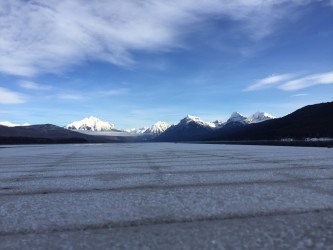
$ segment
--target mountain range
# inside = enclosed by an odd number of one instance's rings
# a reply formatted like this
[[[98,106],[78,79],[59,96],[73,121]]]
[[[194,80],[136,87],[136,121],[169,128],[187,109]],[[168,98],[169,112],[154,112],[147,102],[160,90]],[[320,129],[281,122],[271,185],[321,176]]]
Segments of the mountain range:
[[[63,127],[64,128],[80,132],[86,131],[97,132],[107,131],[112,132],[125,132],[136,135],[148,135],[157,136],[163,133],[172,126],[165,122],[160,121],[154,124],[149,127],[144,127],[137,129],[131,129],[127,130],[123,129],[116,129],[113,123],[106,122],[92,116],[90,116],[78,121],[73,122]],[[208,122],[204,121],[197,117],[189,115],[184,118],[181,122],[186,123],[194,122],[202,126],[213,128],[213,129],[222,127],[226,124],[235,122],[248,123],[255,123],[274,118],[274,117],[266,113],[262,112],[258,112],[248,117],[245,117],[236,112],[234,112],[225,124],[220,120],[216,120],[212,122]]]
[[[206,122],[197,117],[189,115],[184,118],[177,124],[173,125],[155,139],[155,141],[163,141],[167,142],[174,141],[198,141],[202,140],[215,131],[223,128],[230,127],[235,127],[242,126],[248,124],[253,124],[273,119],[276,118],[267,113],[263,112],[258,112],[248,117],[246,117],[236,112],[234,112],[226,122],[222,122],[218,120],[214,122]]]
[[[298,139],[303,140],[307,138],[333,138],[333,102],[310,105],[306,106],[290,114],[280,118],[275,118],[267,113],[263,112],[258,112],[250,116],[246,117],[236,112],[235,111],[225,123],[218,120],[211,122],[204,121],[197,117],[189,115],[182,119],[178,124],[170,125],[164,122],[158,122],[150,127],[139,129],[126,130],[116,129],[114,124],[108,122],[104,122],[95,117],[88,117],[80,121],[74,122],[63,127],[59,127],[51,124],[37,125],[29,125],[21,126],[7,122],[0,123],[0,143],[4,144],[17,143],[55,143],[86,142],[110,142],[143,141],[173,142],[190,141],[200,141],[204,142],[215,141],[242,141],[279,140]]]
[[[320,138],[333,138],[333,102],[328,103],[324,103],[306,106],[290,114],[280,118],[272,119],[257,123],[248,124],[241,126],[225,127],[213,132],[203,139],[207,141],[236,140],[281,140],[290,138],[293,139]]]
[[[141,136],[149,136],[154,137],[159,135],[171,126],[168,123],[160,121],[154,124],[150,127],[145,127],[138,129],[132,129],[128,130],[120,129],[116,129],[114,124],[107,122],[105,122],[95,117],[91,116],[79,121],[73,122],[63,127],[73,131],[82,132],[86,133],[86,131],[92,132],[110,132],[109,135],[114,135],[118,132],[122,134],[122,136],[134,136],[132,135]],[[88,133],[93,135],[94,133]],[[107,135],[107,133],[102,134]]]
[[[286,116],[279,118],[274,118],[266,113],[257,113],[247,118],[237,113],[233,113],[229,119],[221,127],[214,129],[208,125],[194,119],[185,121],[183,118],[177,125],[172,126],[162,134],[155,139],[155,141],[165,142],[178,141],[226,141],[267,140],[275,140],[296,139],[303,140],[307,138],[333,138],[333,102],[324,103],[306,106]]]

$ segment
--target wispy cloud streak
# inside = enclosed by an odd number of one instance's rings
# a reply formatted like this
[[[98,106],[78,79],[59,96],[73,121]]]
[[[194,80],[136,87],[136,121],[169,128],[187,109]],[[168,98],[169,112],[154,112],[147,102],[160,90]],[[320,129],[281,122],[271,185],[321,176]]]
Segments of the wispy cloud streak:
[[[296,76],[293,74],[281,74],[279,75],[273,75],[259,80],[253,84],[252,84],[243,90],[246,91],[252,91],[259,90],[271,87],[280,83],[286,80],[288,80]]]
[[[74,65],[82,64],[88,61],[102,61],[121,66],[127,66],[136,62],[132,52],[139,51],[149,52],[154,51],[163,52],[182,45],[184,36],[196,26],[195,24],[217,16],[227,18],[234,21],[242,27],[238,29],[252,38],[260,39],[270,34],[274,28],[275,24],[290,12],[295,5],[308,4],[307,0],[290,1],[284,0],[237,0],[233,1],[225,0],[208,0],[204,1],[184,0],[174,1],[144,0],[140,1],[126,0],[85,1],[81,0],[46,1],[40,0],[29,1],[21,0],[2,0],[0,4],[0,72],[13,75],[30,76],[47,72],[61,72]]]
[[[0,86],[0,104],[18,104],[23,103],[25,102],[25,98],[24,95],[20,94],[21,93],[14,92],[5,88],[1,88]]]
[[[281,89],[287,91],[291,91],[298,90],[306,88],[317,85],[320,85],[333,84],[333,71],[325,73],[311,75],[304,77],[292,80],[285,83],[280,86]]]
[[[130,93],[130,89],[128,88],[116,88],[114,89],[108,89],[101,91],[82,92],[70,93],[61,93],[56,95],[57,98],[64,100],[74,100],[72,101],[79,100],[83,101],[85,100],[102,98],[109,97],[119,96],[126,95]]]
[[[106,91],[96,93],[96,95],[105,96],[114,96],[125,95],[129,93],[130,89],[128,88],[116,88],[118,89],[114,89],[104,90]]]
[[[81,95],[75,94],[61,94],[57,95],[58,98],[64,100],[83,100],[85,97]]]
[[[47,91],[48,90],[52,90],[52,87],[47,85],[37,83],[30,81],[22,81],[19,83],[20,87],[31,90],[43,90]]]
[[[291,96],[293,97],[298,97],[307,96],[310,94],[304,93],[300,93],[302,94],[297,94]]]
[[[297,77],[297,74],[282,74],[268,77],[260,80],[244,89],[244,91],[255,91],[267,88],[275,87],[285,91],[294,91],[311,87],[317,85],[324,85],[333,84],[333,71],[328,72],[315,74],[299,77]],[[293,95],[296,96],[301,96],[306,94]]]

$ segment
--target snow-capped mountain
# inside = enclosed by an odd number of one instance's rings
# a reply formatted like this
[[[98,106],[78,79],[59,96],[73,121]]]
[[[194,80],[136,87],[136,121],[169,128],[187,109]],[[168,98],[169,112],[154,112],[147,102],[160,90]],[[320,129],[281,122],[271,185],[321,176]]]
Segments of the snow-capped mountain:
[[[241,124],[245,124],[249,123],[247,117],[244,116],[237,112],[233,112],[229,119],[227,120],[226,124],[232,124],[236,123]]]
[[[170,126],[168,123],[159,121],[150,127],[144,127],[139,129],[121,130],[115,129],[115,125],[111,123],[102,121],[95,117],[91,116],[64,126],[64,128],[71,130],[76,130],[79,132],[94,135],[97,133],[109,133],[106,135],[119,136],[137,136],[146,138],[153,138],[159,136],[167,131],[171,129],[173,134],[178,134],[180,135],[184,133],[187,139],[191,139],[192,134],[197,140],[199,135],[203,135],[211,131],[219,129],[225,126],[235,126],[265,121],[274,118],[272,115],[264,112],[258,112],[248,117],[246,117],[236,112],[234,112],[228,120],[224,122],[217,120],[210,122],[205,121],[196,116],[188,115],[184,118],[176,125]],[[0,125],[8,127],[25,126],[31,126],[28,124],[16,124],[6,121],[0,123]]]
[[[185,126],[190,123],[194,123],[200,126],[212,128],[216,128],[219,124],[220,121],[211,122],[207,122],[202,120],[198,117],[193,116],[189,115],[188,115],[180,121],[178,125],[183,125]]]
[[[262,122],[267,120],[274,119],[275,117],[265,112],[257,112],[247,117],[244,116],[237,112],[234,112],[230,117],[225,124],[229,124],[227,125],[234,124],[249,124]]]
[[[138,129],[134,128],[125,130],[127,132],[133,134],[137,134],[139,135],[145,133],[145,131],[150,127],[143,127]]]
[[[272,140],[276,141],[277,140],[287,141],[295,139],[302,139],[311,137],[322,138],[327,138],[333,136],[333,115],[327,115],[332,114],[333,106],[333,102],[329,102],[327,103],[323,103],[306,106],[291,113],[283,117],[269,120],[267,121],[263,121],[262,116],[265,118],[272,118],[266,114],[254,114],[251,125],[226,126],[215,131],[206,138],[206,140],[219,141],[233,141]],[[258,120],[263,122],[255,122]]]
[[[237,112],[234,112],[229,119],[225,122],[218,120],[211,122],[207,122],[202,120],[198,117],[193,116],[189,115],[184,118],[176,125],[170,127],[163,133],[158,136],[155,140],[158,141],[195,141],[200,140],[206,137],[210,134],[223,129],[233,129],[238,127],[242,127],[247,124],[253,123],[257,123],[263,121],[274,118],[272,116],[263,112],[258,112],[248,117],[244,116]]]
[[[202,120],[198,117],[188,115],[177,124],[171,126],[156,138],[156,141],[191,141],[200,140],[213,131],[222,126],[222,121],[208,122]]]
[[[71,123],[65,126],[66,129],[76,130],[93,131],[110,131],[114,129],[115,127],[115,125],[108,122],[101,121],[101,120],[95,117],[91,116],[89,117],[83,119],[83,120]]]
[[[162,133],[171,126],[168,123],[159,121],[160,122],[158,122],[154,124],[150,127],[145,127],[137,129],[133,128],[134,129],[124,130],[127,132],[132,133],[130,134],[145,135],[149,135],[156,136]]]
[[[29,126],[31,125],[26,123],[22,124],[15,124],[8,121],[2,121],[4,122],[0,122],[0,125],[8,127],[12,127],[23,126]]]
[[[252,115],[247,118],[250,124],[251,123],[256,123],[272,119],[276,118],[275,117],[265,112],[256,112],[256,113]]]
[[[168,123],[159,121],[160,122],[158,122],[154,124],[149,128],[144,131],[145,134],[151,134],[155,136],[156,136],[162,133],[170,127],[170,125]]]

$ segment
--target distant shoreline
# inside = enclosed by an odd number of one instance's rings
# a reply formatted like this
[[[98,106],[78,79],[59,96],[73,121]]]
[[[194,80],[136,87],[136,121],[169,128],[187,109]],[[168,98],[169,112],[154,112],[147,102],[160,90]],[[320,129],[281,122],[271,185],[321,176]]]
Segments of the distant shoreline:
[[[61,144],[82,143],[88,143],[87,139],[81,138],[65,138],[57,137],[53,138],[47,137],[0,137],[0,145],[13,145],[34,144]]]
[[[299,140],[293,140],[287,141],[281,140],[239,140],[237,141],[181,141],[165,142],[143,141],[113,141],[97,142],[102,144],[115,143],[173,143],[206,144],[214,144],[237,145],[252,145],[275,146],[288,146],[311,147],[322,147],[333,148],[333,140],[319,140],[315,141]],[[85,144],[96,143],[94,142],[90,142],[81,138],[40,138],[18,137],[0,137],[0,148],[6,148],[6,145],[41,145],[64,144]]]
[[[296,140],[288,141],[268,140],[251,140],[245,141],[203,141],[197,142],[195,143],[206,144],[220,144],[241,145],[257,145],[278,146],[293,146],[312,147],[329,147],[329,148],[333,147],[333,140],[321,141],[314,141]]]

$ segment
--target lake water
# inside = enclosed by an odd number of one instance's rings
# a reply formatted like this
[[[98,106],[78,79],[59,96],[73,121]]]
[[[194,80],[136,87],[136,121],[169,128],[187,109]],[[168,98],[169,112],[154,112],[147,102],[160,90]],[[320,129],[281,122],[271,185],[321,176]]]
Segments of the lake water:
[[[325,148],[189,144],[159,143],[130,143],[128,144],[101,144],[10,146],[6,148],[0,148],[0,248],[13,249],[31,248],[40,249],[57,245],[61,248],[120,247],[129,249],[146,247],[153,248],[215,248],[242,247],[247,244],[249,249],[261,247],[282,247],[286,244],[292,248],[297,246],[322,247],[332,246],[333,204],[333,149]]]

